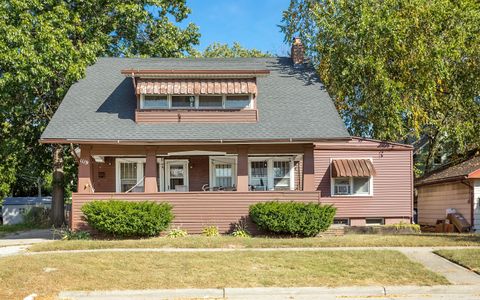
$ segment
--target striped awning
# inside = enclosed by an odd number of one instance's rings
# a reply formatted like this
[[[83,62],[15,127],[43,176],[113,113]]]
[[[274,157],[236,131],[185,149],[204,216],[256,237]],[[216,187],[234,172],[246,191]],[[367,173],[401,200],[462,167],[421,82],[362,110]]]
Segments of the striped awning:
[[[374,167],[372,161],[368,159],[340,159],[332,161],[332,177],[362,177],[375,176],[376,172]]]
[[[207,79],[203,80],[199,79],[155,79],[141,78],[136,82],[136,94],[156,94],[161,95],[170,94],[177,95],[208,94],[213,95],[226,94],[257,94],[256,78],[221,79]]]

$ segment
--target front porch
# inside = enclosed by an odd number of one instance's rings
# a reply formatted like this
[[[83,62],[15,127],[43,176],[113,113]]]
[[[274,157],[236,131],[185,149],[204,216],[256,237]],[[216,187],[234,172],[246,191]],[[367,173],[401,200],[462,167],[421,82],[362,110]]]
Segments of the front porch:
[[[280,144],[278,145],[244,145],[230,146],[226,145],[206,146],[124,146],[102,145],[82,145],[79,160],[78,193],[94,193],[98,192],[135,193],[180,192],[219,191],[314,191],[313,145],[297,144]]]
[[[150,146],[118,145],[81,145],[78,176],[78,191],[72,195],[72,209],[71,226],[73,230],[78,230],[86,227],[81,211],[81,206],[89,201],[114,199],[118,200],[167,202],[173,205],[174,221],[173,226],[182,228],[191,233],[200,233],[203,227],[215,224],[223,234],[230,231],[233,225],[248,215],[249,206],[257,202],[278,200],[283,201],[320,202],[320,192],[314,188],[313,144],[241,145],[221,145]],[[249,222],[250,230],[255,231],[254,226]]]

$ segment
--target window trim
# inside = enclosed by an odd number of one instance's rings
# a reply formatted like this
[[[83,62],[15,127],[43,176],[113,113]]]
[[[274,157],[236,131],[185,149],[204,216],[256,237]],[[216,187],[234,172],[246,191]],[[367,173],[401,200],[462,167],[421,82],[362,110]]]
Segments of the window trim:
[[[253,94],[202,94],[203,95],[197,94],[192,94],[188,95],[184,94],[170,94],[166,95],[152,94],[140,94],[140,110],[200,110],[198,111],[205,110],[228,110],[226,111],[235,110],[245,110],[254,109],[254,99]],[[145,96],[167,96],[168,107],[164,108],[144,108]],[[242,108],[226,108],[226,100],[227,96],[249,96],[249,106]],[[172,96],[195,96],[195,103],[194,107],[172,107]],[[222,107],[199,107],[199,100],[200,96],[222,96]]]
[[[294,162],[296,157],[292,156],[285,157],[279,156],[258,157],[248,157],[248,183],[250,186],[251,170],[251,162],[260,161],[267,161],[267,191],[275,191],[274,183],[273,164],[274,161],[286,161],[290,162],[289,174],[290,178],[290,186],[288,190],[295,190],[295,164]]]
[[[135,158],[121,157],[119,158],[115,158],[115,162],[116,192],[119,193],[126,193],[121,191],[120,169],[120,164],[123,163],[137,163],[137,183],[141,180],[143,180],[142,173],[144,174],[143,165],[145,162],[146,164],[146,158]],[[138,171],[143,170],[143,173]]]
[[[350,189],[352,193],[353,191],[353,178],[355,177],[332,177],[332,167],[331,167],[333,159],[341,159],[337,157],[334,158],[330,158],[330,162],[329,166],[330,172],[330,196],[333,197],[373,197],[374,195],[374,176],[369,176],[369,193],[367,194],[335,194],[335,178],[349,178],[350,182]],[[367,157],[369,158],[340,158],[343,159],[364,159],[369,160],[373,163],[373,158],[371,157]],[[365,176],[360,176],[363,177],[367,177]]]
[[[209,186],[211,187],[215,187],[215,179],[214,164],[215,166],[214,160],[217,159],[227,158],[232,160],[232,183],[236,188],[238,185],[237,181],[237,177],[238,157],[235,155],[226,155],[224,156],[209,156]]]

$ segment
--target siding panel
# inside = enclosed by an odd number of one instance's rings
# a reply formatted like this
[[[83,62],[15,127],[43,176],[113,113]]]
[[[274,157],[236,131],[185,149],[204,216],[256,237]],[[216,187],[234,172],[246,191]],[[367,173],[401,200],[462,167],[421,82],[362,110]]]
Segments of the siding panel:
[[[465,217],[471,225],[471,199],[470,188],[465,184],[458,182],[453,182],[451,183],[446,183],[421,186],[417,188],[418,194],[418,219],[420,224],[425,225],[435,225],[437,220],[446,218],[446,208],[454,208]]]
[[[325,149],[324,145],[319,144],[314,153],[315,159],[315,185],[322,195],[322,203],[329,203],[337,207],[337,217],[359,218],[372,217],[395,217],[405,219],[411,218],[413,206],[412,202],[413,196],[411,151],[398,151],[392,150],[384,151],[380,148],[377,150],[364,150],[355,144],[349,145],[345,144],[343,150],[337,149],[335,150]],[[376,174],[373,178],[373,196],[331,196],[331,159],[372,159]],[[361,145],[373,146],[372,142],[362,142]]]
[[[81,212],[81,207],[86,203],[96,200],[107,200],[114,199],[132,201],[142,201],[149,200],[157,202],[167,202],[173,205],[173,212],[175,216],[173,227],[179,227],[186,230],[190,233],[201,233],[202,228],[209,225],[217,225],[221,233],[226,233],[231,229],[232,225],[241,219],[248,216],[248,210],[250,205],[255,203],[275,200],[284,202],[288,201],[305,202],[320,202],[320,192],[307,192],[283,191],[281,192],[221,192],[155,193],[150,194],[144,193],[131,193],[127,194],[113,193],[82,194],[76,193],[72,193],[72,226],[73,230],[84,229],[88,229]],[[256,228],[251,222],[248,225],[251,231],[255,232]]]

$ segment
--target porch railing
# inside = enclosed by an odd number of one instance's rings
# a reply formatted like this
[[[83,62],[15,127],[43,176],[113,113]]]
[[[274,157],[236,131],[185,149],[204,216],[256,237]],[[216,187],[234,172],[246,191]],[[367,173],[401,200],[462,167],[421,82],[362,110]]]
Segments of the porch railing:
[[[320,191],[314,191],[309,192],[303,191],[265,191],[247,192],[220,191],[216,192],[173,192],[151,193],[101,193],[89,194],[73,193],[72,198],[72,214],[71,225],[74,230],[86,228],[86,224],[81,213],[81,207],[86,203],[96,200],[109,200],[142,201],[167,202],[173,205],[173,211],[175,218],[172,226],[181,228],[191,233],[200,233],[203,227],[210,225],[215,225],[219,227],[220,232],[228,232],[240,219],[248,216],[248,210],[250,205],[258,202],[274,201],[316,202],[320,203]],[[251,229],[256,230],[250,222]]]

